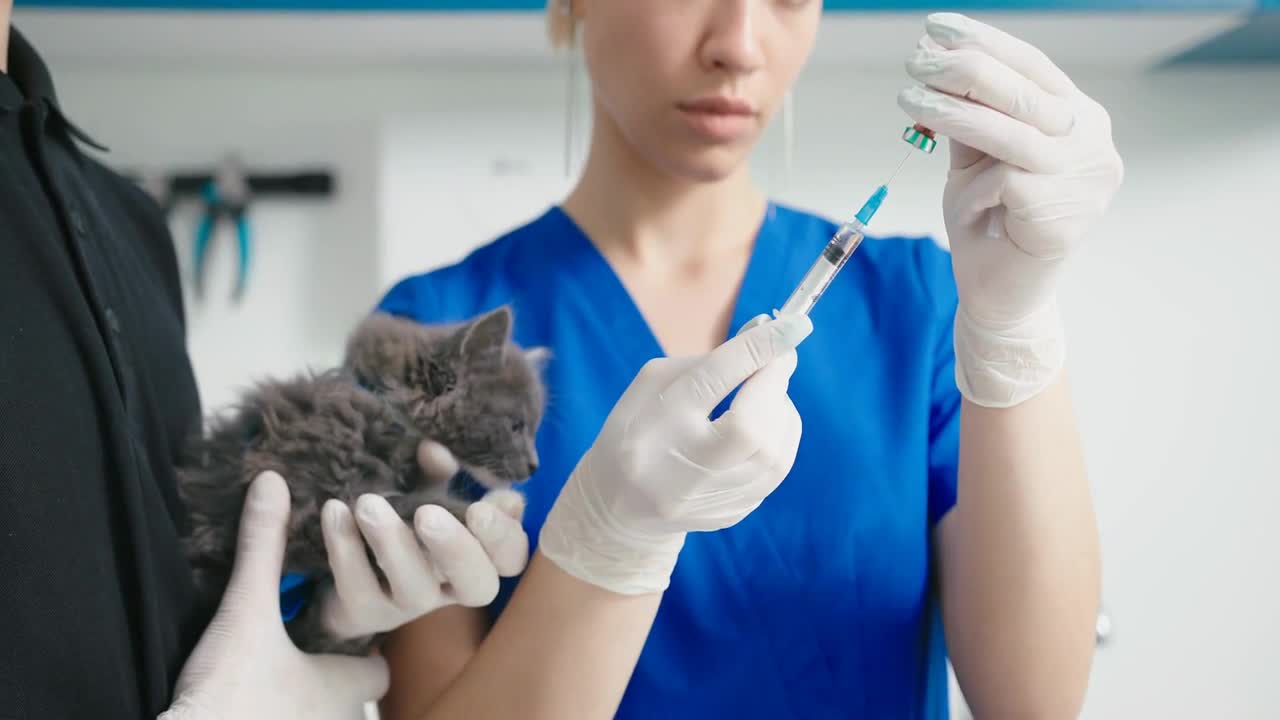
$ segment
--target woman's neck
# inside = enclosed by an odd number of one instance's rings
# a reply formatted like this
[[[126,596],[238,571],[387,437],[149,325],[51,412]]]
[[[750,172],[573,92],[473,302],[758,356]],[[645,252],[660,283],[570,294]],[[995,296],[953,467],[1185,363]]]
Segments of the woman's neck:
[[[753,186],[747,166],[719,181],[699,182],[675,177],[640,158],[614,125],[606,121],[595,123],[589,156],[581,178],[562,206],[606,256],[622,256],[642,266],[657,265],[699,266],[724,255],[748,252],[768,206],[765,197]]]

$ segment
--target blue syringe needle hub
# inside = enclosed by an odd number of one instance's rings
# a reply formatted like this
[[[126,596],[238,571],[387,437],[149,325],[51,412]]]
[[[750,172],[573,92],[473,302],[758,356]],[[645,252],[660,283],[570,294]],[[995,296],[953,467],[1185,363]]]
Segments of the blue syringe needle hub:
[[[862,241],[866,227],[887,196],[887,185],[880,185],[866,201],[853,219],[841,226],[837,231],[783,306],[776,314],[807,313],[811,310],[837,274]]]
[[[880,207],[888,192],[887,185],[881,185],[875,191],[867,200],[855,216],[857,221],[864,225],[869,225],[872,218]]]
[[[865,230],[887,196],[889,182],[893,180],[915,150],[931,154],[936,147],[936,139],[932,130],[918,124],[907,128],[902,139],[914,148],[909,151],[885,183],[877,188],[861,207],[854,218],[840,227],[787,300],[781,310],[776,311],[775,315],[795,313],[809,313],[835,277],[863,240]]]

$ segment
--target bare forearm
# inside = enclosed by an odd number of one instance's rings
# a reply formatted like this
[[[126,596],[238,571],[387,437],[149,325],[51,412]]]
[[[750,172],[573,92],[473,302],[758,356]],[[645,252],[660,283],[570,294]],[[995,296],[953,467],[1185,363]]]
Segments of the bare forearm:
[[[1041,394],[1010,409],[988,409],[966,402],[962,410],[958,503],[938,527],[941,545],[943,610],[949,648],[962,690],[978,718],[1030,717],[1041,718],[1075,718],[1079,713],[1091,665],[1100,579],[1097,528],[1066,380],[1062,379]]]
[[[421,720],[507,718],[571,720],[613,718],[654,619],[662,595],[625,596],[609,592],[571,577],[537,552],[505,611],[464,669],[427,711],[418,715]]]

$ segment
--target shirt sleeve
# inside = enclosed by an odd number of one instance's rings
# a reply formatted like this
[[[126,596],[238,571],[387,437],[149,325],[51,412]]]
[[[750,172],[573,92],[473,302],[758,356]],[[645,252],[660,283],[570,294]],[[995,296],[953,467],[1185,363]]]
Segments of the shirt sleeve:
[[[412,319],[422,322],[430,322],[436,310],[431,285],[425,276],[412,276],[401,279],[380,299],[374,311]]]
[[[957,494],[961,396],[955,382],[955,360],[953,342],[953,327],[958,298],[951,262],[951,253],[927,237],[917,244],[917,260],[920,277],[933,309],[930,325],[933,338],[933,357],[930,399],[928,516],[931,528],[956,504]]]

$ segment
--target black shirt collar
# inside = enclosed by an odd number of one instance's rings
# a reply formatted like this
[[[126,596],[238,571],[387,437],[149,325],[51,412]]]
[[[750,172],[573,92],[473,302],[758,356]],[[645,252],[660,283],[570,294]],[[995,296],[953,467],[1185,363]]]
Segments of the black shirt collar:
[[[9,27],[8,74],[0,73],[0,110],[14,110],[21,106],[24,101],[44,104],[61,120],[63,125],[70,134],[80,140],[103,151],[108,150],[74,125],[59,106],[51,74],[36,50],[15,27]]]

